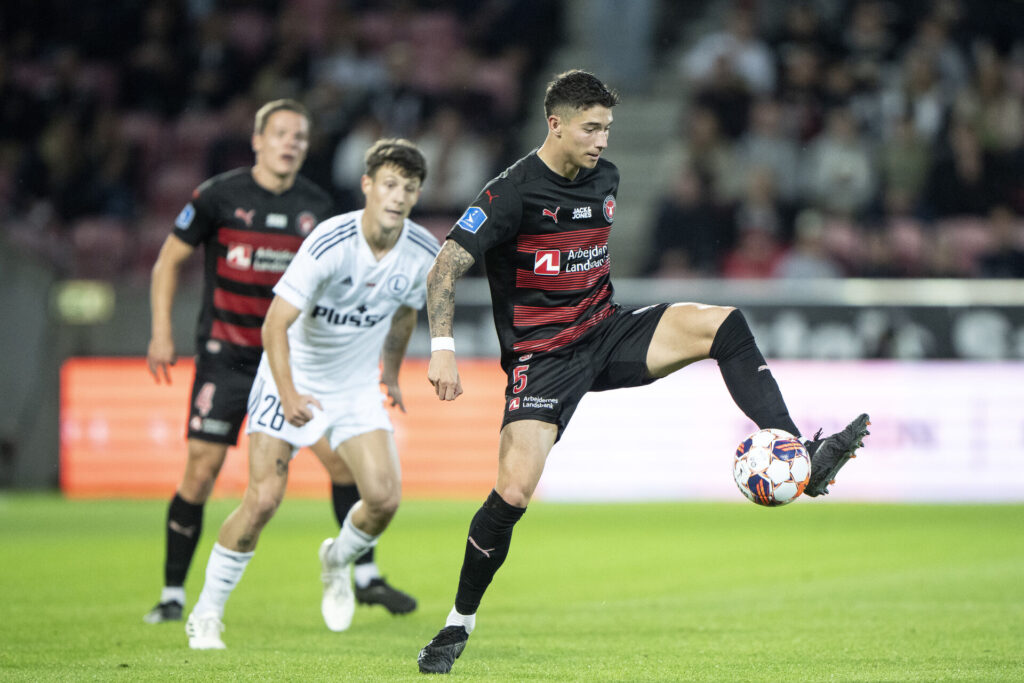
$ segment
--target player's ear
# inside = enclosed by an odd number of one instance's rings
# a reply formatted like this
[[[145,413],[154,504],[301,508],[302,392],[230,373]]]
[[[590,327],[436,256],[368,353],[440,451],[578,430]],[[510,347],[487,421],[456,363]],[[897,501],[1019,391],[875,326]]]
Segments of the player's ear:
[[[560,116],[556,114],[551,114],[547,120],[550,132],[559,138],[562,133],[562,121]]]
[[[258,133],[254,132],[251,138],[251,148],[254,153],[259,153],[261,149],[262,143],[261,137]]]
[[[371,187],[373,183],[373,179],[369,176],[365,174],[362,174],[360,183],[362,192],[366,195],[369,194]]]

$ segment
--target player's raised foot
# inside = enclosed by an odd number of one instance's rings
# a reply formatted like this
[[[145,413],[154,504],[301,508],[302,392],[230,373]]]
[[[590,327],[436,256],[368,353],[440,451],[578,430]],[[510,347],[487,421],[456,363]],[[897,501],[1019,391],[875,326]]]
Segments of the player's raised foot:
[[[410,595],[393,587],[382,577],[372,579],[367,586],[362,588],[356,586],[355,591],[355,596],[358,603],[365,605],[381,605],[392,614],[406,614],[415,610],[417,606],[417,600]]]
[[[851,458],[856,457],[856,449],[863,446],[863,438],[870,433],[867,428],[870,423],[868,414],[861,414],[841,431],[825,438],[820,438],[821,430],[810,440],[805,443],[811,459],[811,472],[809,480],[804,490],[805,494],[813,497],[828,493],[827,485],[833,483],[837,473]]]
[[[440,673],[445,674],[450,672],[455,660],[459,657],[465,648],[469,636],[464,626],[445,626],[419,653],[418,658],[419,669],[421,673]]]
[[[219,635],[224,631],[224,626],[217,614],[213,613],[198,615],[194,612],[189,615],[185,628],[190,648],[197,650],[224,650],[226,646]]]
[[[336,538],[329,538],[324,540],[319,549],[319,557],[322,569],[323,593],[321,608],[323,618],[328,628],[332,631],[338,632],[347,630],[350,626],[355,609],[355,597],[353,593],[351,578],[351,565],[339,565],[330,559],[330,552]]]
[[[144,623],[153,624],[176,621],[181,621],[183,617],[183,604],[176,601],[167,601],[159,603],[143,616]]]

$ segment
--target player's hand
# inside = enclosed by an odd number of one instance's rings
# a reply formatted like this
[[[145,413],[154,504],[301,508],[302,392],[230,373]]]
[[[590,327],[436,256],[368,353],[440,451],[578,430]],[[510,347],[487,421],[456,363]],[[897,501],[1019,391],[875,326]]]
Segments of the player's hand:
[[[313,419],[314,415],[312,409],[314,407],[323,410],[322,406],[316,398],[310,395],[299,394],[292,398],[281,397],[281,407],[287,422],[292,425],[300,428]]]
[[[390,400],[389,406],[399,408],[403,413],[407,412],[402,397],[402,393],[397,381],[384,381],[387,394]]]
[[[447,401],[453,400],[463,393],[461,382],[458,372],[454,351],[438,350],[431,353],[428,369],[428,379],[434,387],[439,399]]]
[[[161,373],[165,382],[170,386],[171,380],[168,367],[176,364],[176,355],[173,340],[169,337],[161,340],[155,337],[150,340],[147,352],[147,364],[150,372],[157,384],[161,384]]]

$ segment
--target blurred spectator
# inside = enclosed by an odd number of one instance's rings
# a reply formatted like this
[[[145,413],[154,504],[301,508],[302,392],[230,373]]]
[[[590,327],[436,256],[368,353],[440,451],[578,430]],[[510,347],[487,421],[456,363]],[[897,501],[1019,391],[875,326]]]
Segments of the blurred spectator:
[[[858,132],[851,112],[845,108],[836,108],[829,113],[826,131],[812,143],[804,163],[803,177],[808,199],[816,206],[826,211],[846,215],[856,215],[865,210],[872,198],[877,184],[876,172],[869,151],[869,144]]]
[[[1007,75],[1008,71],[1007,65],[990,44],[980,44],[975,51],[975,76],[972,84],[959,92],[954,108],[957,119],[967,123],[978,132],[982,148],[987,152],[999,155],[1011,154],[1020,149],[1024,138],[1024,103],[1020,89],[1024,83],[1017,82],[1017,92],[1012,89]]]
[[[894,59],[898,42],[891,26],[891,19],[887,13],[889,6],[880,0],[859,0],[853,4],[848,18],[844,23],[841,39],[841,45],[858,81],[862,83],[879,84],[884,66]]]
[[[747,229],[740,228],[737,246],[726,254],[720,275],[727,278],[740,279],[756,278],[761,279],[770,278],[775,272],[783,251],[776,236],[772,233],[759,227],[751,227]]]
[[[799,149],[794,139],[787,135],[784,129],[781,108],[777,102],[768,98],[755,101],[751,108],[750,128],[738,143],[736,149],[738,166],[749,174],[750,169],[757,167],[769,168],[773,171],[776,185],[781,198],[789,203],[796,200],[799,188],[798,178],[799,168]]]
[[[810,48],[800,47],[789,50],[784,63],[777,98],[782,105],[789,133],[801,142],[807,142],[813,138],[821,131],[824,115],[824,94],[821,77],[820,60],[817,52]]]
[[[170,0],[161,0],[148,4],[142,19],[141,40],[128,54],[123,87],[123,104],[129,108],[146,110],[167,117],[172,117],[179,113],[187,100],[188,87],[187,56],[187,33],[184,10],[180,3]]]
[[[767,45],[757,34],[754,13],[743,3],[737,2],[731,7],[725,26],[720,30],[705,34],[685,55],[682,62],[682,71],[698,90],[706,88],[713,80],[728,75],[736,75],[751,93],[770,93],[775,87],[775,68],[773,56]]]
[[[883,91],[881,99],[882,115],[886,121],[896,121],[905,116],[909,116],[918,135],[930,142],[934,142],[943,129],[949,110],[949,94],[939,79],[931,56],[919,49],[908,51],[903,60],[901,68],[901,77],[894,83]]]
[[[667,195],[660,200],[655,219],[652,243],[642,273],[658,277],[689,277],[713,275],[718,271],[723,254],[732,246],[733,236],[728,222],[708,200],[706,185],[700,174],[687,165],[676,175]]]
[[[454,107],[447,105],[438,109],[416,141],[426,160],[430,172],[417,208],[422,211],[454,214],[451,223],[455,221],[468,204],[473,201],[479,191],[481,179],[494,177],[494,151],[486,140],[468,129],[459,111]]]
[[[820,278],[834,278],[842,276],[843,272],[830,257],[825,245],[825,221],[821,213],[811,209],[805,209],[797,217],[795,223],[795,238],[793,244],[778,260],[773,273],[774,277],[797,279]]]
[[[928,177],[931,161],[931,147],[919,134],[908,117],[904,117],[892,126],[892,136],[882,144],[880,156],[880,169],[884,195],[900,194],[910,207],[917,205]]]
[[[931,211],[936,218],[965,215],[985,215],[992,206],[1004,199],[1000,190],[1001,179],[991,158],[985,155],[976,133],[966,122],[954,122],[948,134],[948,146],[934,165],[927,184],[927,200]]]
[[[666,174],[670,176],[689,166],[708,181],[707,190],[712,201],[716,203],[727,203],[735,200],[743,192],[743,175],[740,171],[734,148],[722,134],[720,124],[712,109],[695,105],[685,120],[686,133],[682,142],[674,151],[672,158],[667,160],[670,171]]]
[[[228,23],[231,19],[220,8],[214,8],[199,20],[191,56],[192,74],[189,80],[191,91],[188,101],[190,107],[206,110],[223,108],[233,98],[247,89],[252,75],[245,57],[241,50],[229,40]]]
[[[1019,216],[1015,215],[1006,206],[996,206],[990,214],[990,222],[993,245],[979,256],[979,276],[990,278],[1024,278],[1024,224]]]

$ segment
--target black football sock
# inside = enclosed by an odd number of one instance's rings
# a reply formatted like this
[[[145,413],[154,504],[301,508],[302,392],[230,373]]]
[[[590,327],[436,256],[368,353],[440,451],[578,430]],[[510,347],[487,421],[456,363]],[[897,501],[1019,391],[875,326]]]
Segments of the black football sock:
[[[485,591],[508,554],[514,525],[522,516],[526,509],[509,505],[493,489],[482,507],[478,510],[471,523],[455,601],[455,610],[464,615],[475,614]]]
[[[170,502],[167,519],[166,536],[165,586],[172,587],[183,586],[202,531],[204,504],[193,504],[186,501],[177,492]]]
[[[713,341],[709,355],[717,361],[725,383],[735,403],[760,429],[773,428],[781,429],[799,437],[800,433],[789,414],[779,387],[756,344],[755,340],[742,312],[737,309],[731,312],[719,328]]]
[[[332,484],[332,500],[334,513],[338,522],[340,528],[343,524],[345,519],[349,511],[361,498],[356,484]],[[354,560],[355,564],[366,564],[374,562],[374,547],[371,547]]]

